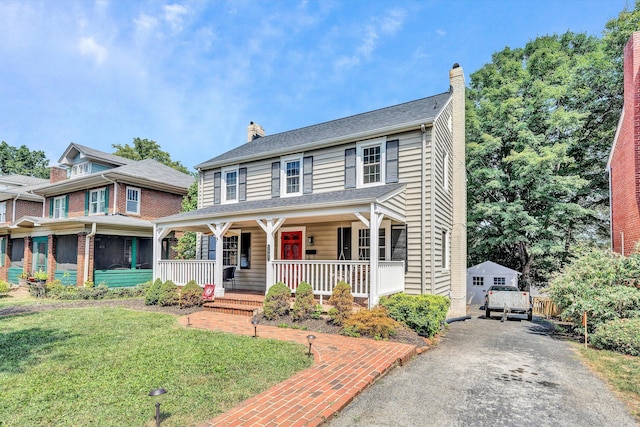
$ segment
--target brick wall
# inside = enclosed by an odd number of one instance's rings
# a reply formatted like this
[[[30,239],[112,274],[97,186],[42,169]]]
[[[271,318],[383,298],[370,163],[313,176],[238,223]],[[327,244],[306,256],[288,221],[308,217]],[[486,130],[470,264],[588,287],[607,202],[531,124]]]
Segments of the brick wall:
[[[640,32],[636,32],[631,37],[624,50],[624,110],[610,164],[612,249],[619,253],[629,254],[634,250],[635,246],[640,240],[640,96]]]
[[[42,217],[42,202],[37,202],[22,200],[17,199],[16,204],[16,217],[14,221],[24,216]]]

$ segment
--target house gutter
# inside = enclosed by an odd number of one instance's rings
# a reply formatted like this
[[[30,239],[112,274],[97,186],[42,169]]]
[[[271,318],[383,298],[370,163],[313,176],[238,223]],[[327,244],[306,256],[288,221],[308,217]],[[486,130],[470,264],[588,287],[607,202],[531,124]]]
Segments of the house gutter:
[[[425,294],[426,292],[425,252],[426,232],[425,228],[426,216],[426,209],[425,205],[426,201],[426,193],[425,189],[426,185],[426,145],[427,137],[426,128],[423,123],[421,126],[422,135],[421,154],[422,157],[421,162],[422,166],[421,181],[421,232],[420,259],[421,269],[420,267],[421,275],[421,294]]]
[[[113,213],[114,215],[118,213],[118,206],[117,202],[118,188],[117,181],[112,180],[108,178],[103,174],[101,174],[101,177],[107,181],[113,183],[114,185],[114,202]],[[106,202],[108,207],[108,199]]]
[[[96,233],[96,222],[92,223],[92,230],[86,237],[85,246],[84,269],[84,278],[83,283],[86,283],[88,279],[89,259],[89,252],[90,240]]]

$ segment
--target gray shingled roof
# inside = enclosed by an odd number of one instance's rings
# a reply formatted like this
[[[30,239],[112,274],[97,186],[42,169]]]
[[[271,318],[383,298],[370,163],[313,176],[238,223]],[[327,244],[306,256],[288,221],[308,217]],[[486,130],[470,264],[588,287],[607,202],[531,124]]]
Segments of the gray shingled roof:
[[[140,161],[101,172],[106,175],[114,173],[147,179],[147,180],[162,183],[168,183],[182,187],[187,188],[193,183],[194,178],[171,167],[163,164],[153,159],[145,159]]]
[[[215,217],[260,212],[262,217],[271,211],[275,211],[285,208],[301,209],[319,206],[324,207],[332,207],[343,204],[370,203],[402,189],[405,184],[399,183],[355,189],[350,189],[332,192],[318,193],[293,197],[275,198],[242,202],[229,204],[222,204],[210,206],[191,211],[161,218],[151,221],[157,223],[163,223],[187,220],[204,217]]]
[[[30,216],[19,218],[16,224],[25,222],[37,224],[45,226],[48,225],[55,225],[79,223],[90,224],[95,223],[99,225],[119,226],[126,227],[148,228],[152,228],[153,224],[149,221],[138,218],[121,215],[93,215],[89,216],[85,216],[66,218],[46,218]]]
[[[48,179],[34,177],[16,174],[10,174],[8,175],[0,175],[0,183],[7,183],[12,184],[18,186],[24,186],[29,185],[40,184],[49,182]]]
[[[124,165],[129,164],[136,161],[133,160],[105,152],[75,143],[71,143],[63,155],[58,161],[59,164],[64,164],[62,162],[67,152],[72,146],[83,153],[86,156],[92,159],[99,160],[116,165]]]
[[[432,122],[442,109],[451,95],[449,91],[437,95],[348,117],[264,137],[258,138],[200,164],[196,165],[195,168],[207,168],[240,161],[245,161],[262,156],[266,153],[287,150],[295,151],[297,149],[316,143],[320,144],[324,142],[339,138],[346,138],[350,136],[399,126],[420,121],[428,124]]]

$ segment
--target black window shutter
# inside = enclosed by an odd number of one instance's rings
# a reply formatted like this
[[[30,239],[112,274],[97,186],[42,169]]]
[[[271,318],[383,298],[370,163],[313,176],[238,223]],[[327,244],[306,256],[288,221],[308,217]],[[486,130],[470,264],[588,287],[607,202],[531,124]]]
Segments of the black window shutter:
[[[68,217],[69,205],[69,195],[66,195],[65,198],[64,218]]]
[[[221,202],[221,172],[218,172],[214,173],[214,204],[220,204]]]
[[[345,180],[344,184],[345,188],[356,188],[356,148],[345,149]]]
[[[399,140],[394,140],[392,141],[387,141],[386,150],[386,183],[396,183],[399,181],[398,172],[398,150]]]
[[[398,226],[392,226],[391,233],[391,261],[405,261],[405,273],[408,268],[407,255],[408,257],[407,248],[407,225],[402,225]]]
[[[276,198],[280,196],[280,162],[272,162],[272,184],[271,188],[272,198]]]
[[[90,194],[90,190],[86,190],[85,195],[85,215],[86,217],[89,213]]]
[[[337,230],[337,260],[351,260],[351,227],[339,227]]]
[[[247,173],[247,169],[248,168],[244,167],[243,168],[239,168],[238,173],[238,200],[241,201],[245,201],[246,199],[246,187]]]
[[[109,186],[105,187],[105,193],[104,214],[107,215],[108,215],[109,211]]]
[[[53,217],[54,199],[52,196],[50,199],[49,197],[49,218],[51,218]]]
[[[303,194],[309,194],[313,192],[313,156],[303,157]]]

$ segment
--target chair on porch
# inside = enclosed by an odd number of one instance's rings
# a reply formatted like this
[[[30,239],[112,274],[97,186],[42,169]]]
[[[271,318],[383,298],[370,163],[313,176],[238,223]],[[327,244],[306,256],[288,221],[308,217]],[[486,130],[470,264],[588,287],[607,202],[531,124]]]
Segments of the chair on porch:
[[[233,290],[235,286],[235,273],[236,267],[234,266],[230,266],[232,267],[228,267],[224,268],[223,273],[223,281],[224,283],[229,282],[231,282],[231,289]]]

